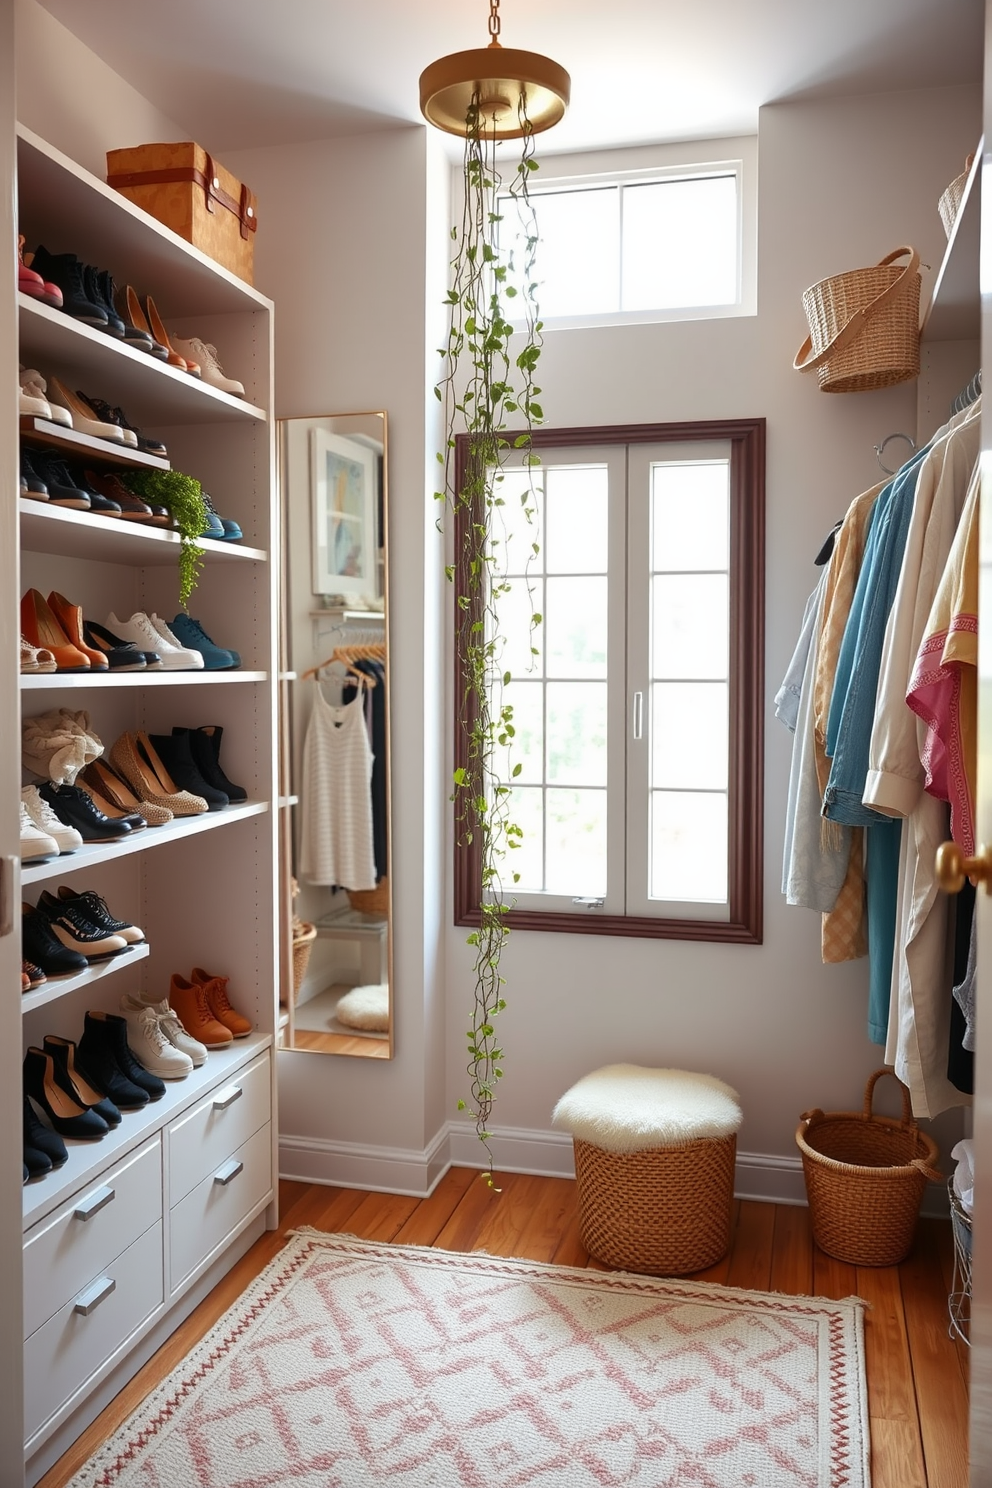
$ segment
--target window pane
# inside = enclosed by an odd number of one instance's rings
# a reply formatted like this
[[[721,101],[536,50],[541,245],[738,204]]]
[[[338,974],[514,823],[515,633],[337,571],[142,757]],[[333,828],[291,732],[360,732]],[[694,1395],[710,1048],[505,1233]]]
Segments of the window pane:
[[[655,571],[726,570],[729,562],[729,461],[653,464],[651,472],[652,500],[651,516],[652,538],[652,567]]]
[[[649,876],[651,897],[663,900],[699,902],[726,902],[728,890],[727,856],[728,852],[727,797],[724,793],[705,794],[656,791],[651,793],[651,819]]]
[[[539,681],[514,681],[502,690],[502,702],[513,709],[512,725],[515,731],[509,746],[497,746],[494,758],[494,769],[500,781],[506,783],[510,782],[512,769],[519,764],[522,768],[516,779],[522,784],[538,784],[543,782],[544,753],[543,684]]]
[[[548,573],[606,573],[608,554],[608,512],[607,471],[605,466],[549,470],[545,472],[547,499],[545,566]]]
[[[734,176],[628,185],[623,188],[623,275],[622,308],[630,310],[733,304],[737,299],[737,184]]]
[[[540,634],[536,643],[544,652],[547,676],[582,678],[605,678],[607,661],[607,629],[608,579],[604,577],[548,578],[546,585],[546,608]]]
[[[679,679],[683,678],[726,679],[728,672],[728,622],[729,587],[727,575],[694,575],[655,576],[651,582],[651,625],[652,647],[651,674],[654,679]]]
[[[551,782],[589,786],[605,786],[607,775],[607,687],[605,683],[547,683],[547,779]]]
[[[539,239],[535,268],[538,283],[537,300],[541,318],[616,311],[619,307],[619,189],[612,187],[534,194]],[[524,260],[525,245],[512,200],[502,197],[499,206],[504,219],[500,226],[500,252],[505,260],[504,240],[512,244],[514,267],[507,280],[523,295],[525,287],[520,276]],[[509,299],[503,308],[509,316],[517,316],[519,302]]]
[[[728,783],[729,723],[729,687],[725,684],[697,683],[654,683],[652,687],[651,741],[652,745],[652,787],[672,789],[726,790]],[[691,748],[686,746],[687,739],[691,740]]]
[[[542,520],[543,496],[543,473],[539,467],[532,467],[532,478],[526,470],[512,469],[505,471],[502,481],[494,488],[494,496],[502,502],[493,525],[494,536],[492,572],[499,575],[539,571],[543,560],[533,554],[533,544],[537,544],[540,551],[543,547]]]
[[[544,580],[518,576],[509,580],[510,592],[497,596],[496,603],[499,630],[505,640],[498,659],[499,673],[509,671],[514,679],[536,678],[542,676],[543,624],[537,626],[532,634],[530,624],[533,613],[544,613]],[[532,647],[536,647],[539,655],[532,655]]]
[[[509,893],[516,891],[542,892],[544,887],[543,846],[543,791],[538,788],[524,788],[514,787],[507,799],[508,823],[522,828],[522,837],[512,837],[506,840],[518,842],[519,846],[508,848],[501,870],[505,890]],[[513,883],[513,873],[519,874],[519,882]]]
[[[547,890],[551,894],[570,895],[602,895],[606,893],[607,871],[607,799],[605,790],[575,790],[549,789],[546,794]]]

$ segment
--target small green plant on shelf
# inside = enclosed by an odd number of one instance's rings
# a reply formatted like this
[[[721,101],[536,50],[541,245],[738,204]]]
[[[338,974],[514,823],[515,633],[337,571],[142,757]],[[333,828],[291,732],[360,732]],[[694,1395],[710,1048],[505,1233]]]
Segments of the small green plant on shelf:
[[[505,639],[498,606],[511,587],[503,575],[506,533],[518,521],[507,518],[504,473],[509,458],[519,455],[529,476],[519,494],[521,512],[529,524],[536,514],[531,433],[543,417],[535,377],[542,341],[535,282],[536,220],[527,185],[535,169],[533,134],[521,102],[522,150],[506,193],[515,203],[519,220],[518,262],[500,238],[502,178],[497,167],[496,142],[488,132],[476,96],[467,116],[463,176],[464,204],[461,228],[451,229],[455,246],[448,297],[449,325],[442,379],[434,390],[444,409],[445,449],[437,457],[443,469],[443,488],[434,495],[455,518],[457,558],[445,571],[454,586],[460,672],[458,679],[460,741],[452,793],[459,845],[477,847],[482,868],[478,926],[467,938],[473,953],[474,994],[468,1040],[469,1098],[457,1107],[470,1112],[489,1159],[486,1181],[494,1187],[490,1124],[497,1083],[503,1076],[503,1053],[494,1024],[505,1007],[500,961],[509,933],[503,871],[508,852],[521,846],[522,830],[512,819],[512,780],[520,774],[521,764],[506,764],[515,735],[513,707],[506,694],[512,679],[501,663]],[[456,472],[457,430],[464,430],[468,450],[461,477]],[[517,345],[511,348],[511,313],[525,323]],[[534,632],[543,617],[531,614],[531,652],[535,655]],[[528,564],[539,545],[528,539]],[[523,430],[515,435],[507,433],[511,421]]]
[[[123,477],[124,483],[135,495],[149,503],[165,507],[172,518],[180,538],[179,561],[179,601],[181,609],[186,609],[191,595],[197,584],[203,561],[203,551],[197,542],[207,526],[208,518],[200,482],[178,470],[129,470]]]

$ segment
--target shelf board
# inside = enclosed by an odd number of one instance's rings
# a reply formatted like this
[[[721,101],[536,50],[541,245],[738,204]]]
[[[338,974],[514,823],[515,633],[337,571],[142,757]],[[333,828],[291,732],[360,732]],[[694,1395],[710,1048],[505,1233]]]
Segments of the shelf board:
[[[236,1070],[261,1054],[273,1043],[270,1035],[257,1032],[222,1049],[211,1050],[205,1063],[181,1081],[168,1081],[165,1096],[135,1111],[123,1112],[121,1124],[96,1141],[66,1140],[68,1160],[64,1166],[24,1186],[22,1193],[22,1217],[25,1230],[96,1179],[98,1175],[175,1120],[180,1113],[200,1100],[212,1089],[224,1085]]]
[[[969,173],[961,203],[923,320],[920,339],[928,341],[978,340],[980,336],[980,274],[981,176],[984,142],[980,141]]]
[[[41,240],[52,253],[73,251],[85,262],[111,270],[117,283],[129,283],[151,291],[163,317],[270,310],[272,301],[197,249],[23,125],[18,125],[19,230],[30,235],[26,247],[32,251]]]
[[[29,551],[137,566],[175,564],[178,560],[179,535],[171,530],[57,506],[22,497],[19,504],[22,549]],[[203,538],[199,542],[207,563],[235,561],[267,562],[267,552],[247,545]]]
[[[18,295],[20,356],[25,365],[37,366],[45,376],[50,370],[71,385],[122,406],[131,422],[157,427],[179,424],[235,422],[267,422],[265,410],[174,368],[19,291]]]
[[[171,470],[168,459],[155,456],[56,424],[38,417],[22,415],[19,421],[20,436],[30,445],[54,449],[73,459],[85,459],[87,463],[162,470]]]
[[[118,971],[129,970],[138,962],[149,957],[150,947],[146,941],[132,947],[128,952],[101,963],[91,966],[85,971],[72,976],[52,977],[35,990],[22,994],[22,1012],[26,1013],[56,1001],[82,987],[88,986]]]
[[[231,805],[218,811],[210,811],[194,818],[177,819],[162,826],[147,828],[117,842],[86,845],[70,855],[64,855],[53,862],[23,867],[21,873],[22,886],[44,882],[70,874],[89,870],[98,864],[119,859],[130,854],[149,851],[157,847],[229,825],[268,812],[269,806],[267,801]]]
[[[76,673],[22,674],[20,680],[21,691],[58,690],[68,688],[98,690],[125,687],[155,688],[165,686],[212,686],[216,684],[256,683],[268,681],[268,673],[260,670],[232,670],[226,671],[153,671],[117,673],[112,672]]]

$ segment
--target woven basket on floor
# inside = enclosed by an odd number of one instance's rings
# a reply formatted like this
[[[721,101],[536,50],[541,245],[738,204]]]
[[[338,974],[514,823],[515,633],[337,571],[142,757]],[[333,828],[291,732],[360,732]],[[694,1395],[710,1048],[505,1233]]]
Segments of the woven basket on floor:
[[[912,1117],[908,1090],[890,1070],[880,1069],[867,1080],[862,1112],[824,1112],[818,1109],[803,1114],[795,1137],[801,1153],[815,1243],[828,1254],[853,1265],[892,1266],[905,1258],[912,1247],[919,1211],[927,1181],[943,1181],[935,1166],[939,1151],[931,1138],[919,1129]],[[896,1079],[902,1094],[902,1120],[873,1115],[872,1106],[875,1085],[884,1074]]]
[[[866,391],[891,386],[920,376],[919,301],[920,292],[919,253],[906,245],[887,255],[878,265],[833,276],[809,287],[802,297],[811,332],[793,360],[796,371],[816,370],[822,392]],[[909,262],[899,268],[893,261],[909,254]]]
[[[582,1242],[590,1255],[607,1264],[627,1271],[660,1275],[678,1275],[703,1269],[722,1258],[730,1244],[736,1146],[736,1132],[724,1137],[695,1139],[682,1145],[648,1149],[632,1153],[611,1153],[581,1139],[573,1138]]]
[[[293,963],[293,990],[295,1007],[305,977],[313,945],[317,935],[316,925],[301,921],[298,930],[294,929],[292,945]]]
[[[939,198],[938,209],[947,238],[949,239],[962,202],[964,191],[974,159],[973,153],[966,158],[964,171],[952,181]]]

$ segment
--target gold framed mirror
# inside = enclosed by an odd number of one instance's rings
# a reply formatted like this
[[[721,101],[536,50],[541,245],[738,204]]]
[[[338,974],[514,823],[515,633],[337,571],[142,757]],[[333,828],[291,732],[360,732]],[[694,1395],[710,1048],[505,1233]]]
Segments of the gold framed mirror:
[[[278,1048],[380,1059],[393,1056],[392,938],[391,933],[387,549],[387,418],[383,411],[279,419],[278,443],[283,539],[281,586],[281,774],[280,823],[285,933]]]

